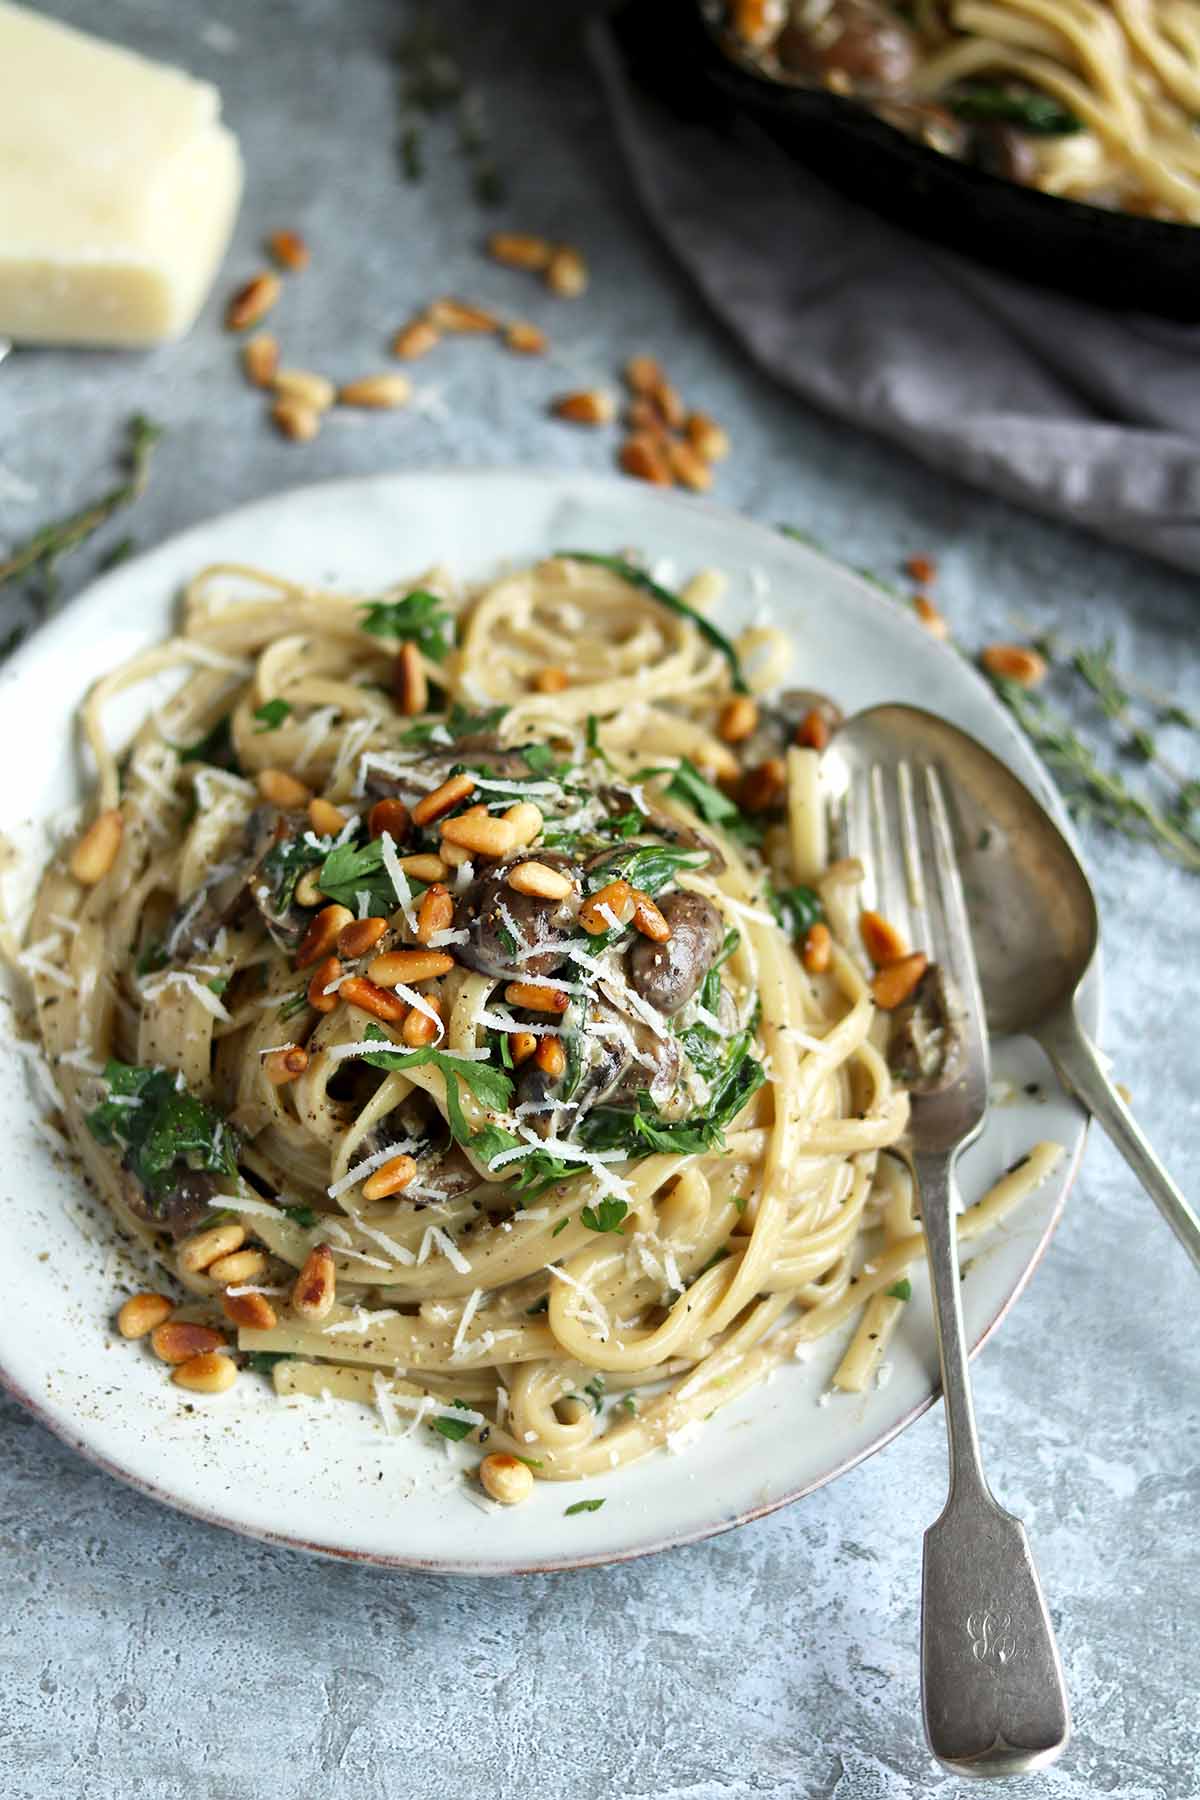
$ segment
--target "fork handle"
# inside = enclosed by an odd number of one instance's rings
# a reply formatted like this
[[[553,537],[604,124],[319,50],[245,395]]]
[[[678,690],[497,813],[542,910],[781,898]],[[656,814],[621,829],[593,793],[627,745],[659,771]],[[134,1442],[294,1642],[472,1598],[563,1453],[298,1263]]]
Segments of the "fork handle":
[[[1064,1750],[1069,1736],[1069,1707],[1054,1634],[1024,1528],[993,1499],[983,1474],[973,1408],[961,1299],[955,1218],[954,1153],[913,1156],[933,1290],[950,1454],[950,1492],[944,1511],[925,1536],[921,1628],[922,1701],[927,1736],[934,1755],[955,1772],[980,1777],[1013,1776],[1049,1765]]]
[[[1070,1003],[1047,1021],[1036,1036],[1065,1086],[1098,1121],[1140,1181],[1197,1267],[1200,1271],[1200,1219],[1164,1167],[1121,1098],[1096,1049],[1077,1019]]]

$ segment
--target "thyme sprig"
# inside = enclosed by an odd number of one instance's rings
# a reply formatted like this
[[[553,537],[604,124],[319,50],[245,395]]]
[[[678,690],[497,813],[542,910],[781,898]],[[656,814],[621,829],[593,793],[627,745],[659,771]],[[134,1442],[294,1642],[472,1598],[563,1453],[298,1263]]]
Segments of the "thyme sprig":
[[[60,558],[85,542],[116,513],[140,497],[147,483],[153,450],[161,435],[161,429],[140,413],[130,419],[125,457],[128,471],[125,479],[99,498],[72,515],[42,527],[0,562],[0,586],[36,571],[48,574]]]

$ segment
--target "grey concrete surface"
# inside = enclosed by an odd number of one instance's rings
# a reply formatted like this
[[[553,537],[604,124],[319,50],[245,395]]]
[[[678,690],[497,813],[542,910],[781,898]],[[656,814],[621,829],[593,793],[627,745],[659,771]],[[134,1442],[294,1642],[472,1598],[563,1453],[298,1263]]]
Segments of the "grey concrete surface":
[[[577,38],[585,6],[448,2],[437,9],[480,81],[512,199],[500,218],[583,243],[595,269],[591,293],[571,307],[479,257],[483,230],[448,123],[432,132],[429,177],[418,187],[397,177],[390,47],[409,9],[373,0],[50,1],[47,10],[219,80],[250,172],[237,242],[216,297],[187,343],[152,355],[24,353],[0,370],[0,545],[92,495],[135,407],[169,426],[148,497],[105,541],[132,530],[145,546],[233,503],[301,481],[382,467],[492,463],[606,466],[609,441],[547,420],[545,398],[576,378],[607,377],[632,348],[661,350],[682,389],[727,424],[736,448],[718,483],[721,498],[761,518],[801,524],[853,562],[890,572],[913,550],[939,555],[939,596],[965,642],[1051,627],[1087,643],[1114,637],[1122,665],[1197,701],[1195,584],[944,481],[777,395],[715,327],[638,216]],[[7,1800],[301,1800],[519,1800],[902,1800],[967,1792],[928,1759],[919,1724],[916,1660],[920,1533],[942,1505],[945,1463],[940,1413],[931,1413],[884,1453],[796,1508],[708,1544],[605,1572],[477,1585],[325,1565],[237,1540],[164,1511],[79,1461],[11,1403],[0,1403],[0,1794]],[[1187,1800],[1200,1791],[1197,1326],[1196,1278],[1114,1153],[1096,1136],[1051,1255],[978,1367],[979,1406],[998,1493],[1027,1519],[1058,1624],[1077,1717],[1074,1747],[1059,1767],[1012,1790],[1052,1800]],[[424,411],[335,423],[303,450],[272,436],[217,323],[231,280],[257,266],[262,232],[283,223],[311,238],[315,266],[290,284],[277,320],[291,360],[348,376],[383,364],[388,332],[434,292],[463,291],[546,322],[559,350],[551,366],[464,341],[418,369]],[[1186,1188],[1200,1190],[1195,1052],[1197,886],[1146,850],[1088,831],[1109,945],[1107,1041],[1147,1128]],[[93,561],[90,551],[63,570],[77,586]]]

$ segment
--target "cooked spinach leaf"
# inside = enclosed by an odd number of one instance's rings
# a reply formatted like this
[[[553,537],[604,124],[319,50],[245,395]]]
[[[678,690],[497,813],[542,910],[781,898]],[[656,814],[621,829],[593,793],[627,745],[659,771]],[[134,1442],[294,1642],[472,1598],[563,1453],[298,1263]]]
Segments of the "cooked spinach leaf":
[[[113,1060],[106,1065],[104,1076],[109,1096],[85,1117],[89,1129],[100,1144],[121,1151],[124,1163],[150,1195],[162,1195],[173,1184],[173,1171],[179,1166],[223,1175],[237,1182],[237,1139],[221,1113],[178,1086],[173,1070],[132,1065]]]

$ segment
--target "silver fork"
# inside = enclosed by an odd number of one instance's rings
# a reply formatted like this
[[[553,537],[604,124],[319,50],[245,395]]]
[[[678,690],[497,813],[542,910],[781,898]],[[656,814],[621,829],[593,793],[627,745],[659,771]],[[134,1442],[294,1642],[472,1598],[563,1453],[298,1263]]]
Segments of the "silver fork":
[[[913,1096],[909,1140],[931,1275],[949,1446],[949,1496],[944,1510],[925,1535],[921,1633],[922,1696],[926,1735],[935,1757],[959,1774],[981,1777],[1017,1775],[1051,1764],[1066,1747],[1070,1730],[1068,1701],[1055,1638],[1023,1524],[995,1501],[984,1476],[973,1408],[957,1258],[955,1163],[960,1152],[980,1133],[988,1105],[989,1049],[971,939],[941,777],[933,763],[901,755],[881,721],[867,712],[841,728],[826,760],[842,794],[832,813],[840,853],[859,857],[864,867],[863,904],[874,906],[940,967],[959,1034],[959,1046],[945,1086]]]

